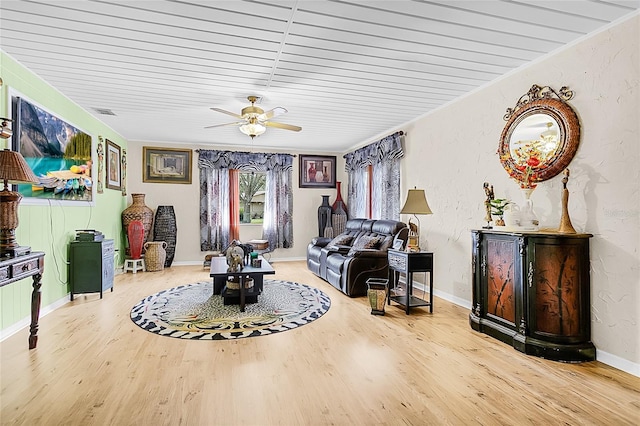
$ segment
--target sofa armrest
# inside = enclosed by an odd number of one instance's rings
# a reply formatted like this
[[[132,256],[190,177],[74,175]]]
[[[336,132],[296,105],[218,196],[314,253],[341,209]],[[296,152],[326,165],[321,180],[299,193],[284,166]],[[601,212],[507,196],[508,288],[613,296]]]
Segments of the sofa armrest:
[[[311,244],[317,246],[322,247],[326,247],[329,242],[331,242],[332,239],[331,238],[321,237],[316,237],[311,240]]]
[[[387,251],[385,250],[371,249],[359,249],[353,253],[351,257],[358,257],[379,258],[387,258]]]

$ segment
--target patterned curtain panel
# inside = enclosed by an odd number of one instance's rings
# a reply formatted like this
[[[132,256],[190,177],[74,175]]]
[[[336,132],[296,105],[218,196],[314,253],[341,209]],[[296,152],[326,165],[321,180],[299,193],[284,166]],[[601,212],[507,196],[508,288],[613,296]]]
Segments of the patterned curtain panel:
[[[367,167],[363,168],[357,168],[348,173],[348,190],[347,195],[348,217],[353,218],[365,218],[367,214],[367,185],[368,181],[367,172]]]
[[[266,172],[265,213],[263,228],[263,238],[268,240],[270,249],[293,247],[293,228],[291,216],[293,210],[292,183],[292,172],[293,156],[286,154],[254,153],[210,150],[198,150],[201,187],[201,216],[200,220],[201,236],[201,250],[223,250],[230,242],[229,236],[230,222],[229,185],[228,169]]]
[[[346,170],[349,175],[349,185],[348,189],[349,201],[349,208],[351,217],[366,217],[366,201],[367,197],[366,180],[366,169],[369,165],[373,165],[372,219],[398,219],[400,210],[400,161],[404,154],[402,146],[403,132],[397,132],[393,134],[344,156],[346,160]]]
[[[201,251],[220,251],[227,247],[231,241],[230,236],[229,174],[227,169],[214,169],[200,166],[200,239]]]
[[[292,220],[293,206],[292,186],[293,184],[292,161],[292,156],[286,155],[289,160],[283,159],[270,167],[266,174],[266,181],[265,206],[263,228],[263,238],[269,241],[269,248],[289,248],[293,247],[293,224]]]

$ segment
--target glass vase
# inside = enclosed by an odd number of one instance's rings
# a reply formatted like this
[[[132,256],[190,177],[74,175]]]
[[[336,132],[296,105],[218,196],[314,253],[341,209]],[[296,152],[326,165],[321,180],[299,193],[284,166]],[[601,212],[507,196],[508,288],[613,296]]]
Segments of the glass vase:
[[[538,230],[539,221],[535,213],[534,208],[533,201],[531,200],[531,196],[535,188],[523,188],[523,193],[525,201],[520,211],[520,226],[525,230]]]

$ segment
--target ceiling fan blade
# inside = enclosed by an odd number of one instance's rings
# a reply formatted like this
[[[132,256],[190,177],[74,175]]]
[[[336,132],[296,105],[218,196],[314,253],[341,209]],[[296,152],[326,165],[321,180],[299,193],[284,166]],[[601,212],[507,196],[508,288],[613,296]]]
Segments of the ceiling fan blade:
[[[217,108],[209,108],[212,110],[226,114],[238,118],[242,119],[243,117],[240,115],[236,113],[231,112],[223,109]]]
[[[234,122],[215,125],[204,127],[205,129],[212,128],[227,126],[234,125],[241,125],[246,123],[245,121],[241,121],[239,122]]]
[[[267,121],[262,123],[264,126],[278,128],[287,130],[296,131],[297,132],[302,130],[302,128],[298,126],[291,125],[277,122],[271,122]]]
[[[263,113],[258,116],[258,120],[261,121],[267,120],[279,115],[289,112],[284,108],[282,107],[276,107],[272,109]]]

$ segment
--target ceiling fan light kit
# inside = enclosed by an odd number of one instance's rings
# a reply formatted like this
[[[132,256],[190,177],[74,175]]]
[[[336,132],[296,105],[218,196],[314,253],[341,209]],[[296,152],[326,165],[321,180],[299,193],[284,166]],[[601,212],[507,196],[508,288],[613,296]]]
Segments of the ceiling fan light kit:
[[[241,114],[238,114],[218,108],[211,108],[212,110],[226,114],[242,120],[242,121],[204,127],[211,128],[232,125],[238,125],[241,132],[253,138],[266,132],[266,127],[271,127],[294,131],[302,131],[301,127],[282,123],[267,121],[274,117],[288,112],[285,108],[279,107],[274,108],[266,112],[262,109],[254,105],[258,98],[255,96],[249,96],[247,99],[251,102],[251,106],[246,107],[241,110]]]

